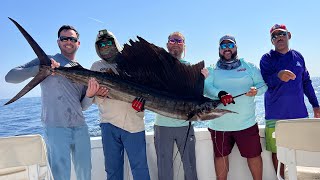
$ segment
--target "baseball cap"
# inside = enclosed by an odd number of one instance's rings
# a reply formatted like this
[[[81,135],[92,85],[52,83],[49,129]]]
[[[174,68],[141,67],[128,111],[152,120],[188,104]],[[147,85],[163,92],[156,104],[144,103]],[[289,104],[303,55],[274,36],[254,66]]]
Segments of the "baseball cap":
[[[271,27],[270,32],[270,36],[274,31],[278,30],[282,31],[286,31],[287,32],[288,31],[285,25],[283,24],[275,24],[275,25]]]
[[[236,40],[235,40],[234,36],[230,35],[224,35],[224,36],[220,38],[219,43],[220,46],[221,42],[225,41],[225,40],[233,42],[235,44],[236,44]]]
[[[108,30],[104,29],[100,30],[98,33],[98,37],[101,38],[112,38],[114,37],[110,36],[110,32]]]

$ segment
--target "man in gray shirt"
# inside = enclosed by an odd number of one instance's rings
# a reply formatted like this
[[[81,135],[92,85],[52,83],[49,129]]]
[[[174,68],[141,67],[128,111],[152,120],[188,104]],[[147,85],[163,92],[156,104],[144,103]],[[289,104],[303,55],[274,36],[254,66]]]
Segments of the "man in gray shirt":
[[[45,139],[47,144],[48,156],[54,179],[61,180],[69,180],[71,171],[71,153],[76,175],[78,180],[91,180],[91,151],[90,138],[87,125],[84,118],[82,111],[87,109],[93,97],[99,88],[99,84],[93,79],[89,80],[88,87],[78,84],[76,84],[64,77],[59,75],[50,75],[40,83],[42,95],[42,113],[41,117],[45,131]],[[74,27],[67,25],[63,25],[58,32],[58,38],[57,42],[61,52],[49,57],[51,58],[52,68],[63,66],[70,66],[70,63],[76,62],[75,56],[76,52],[80,45],[79,34]],[[10,70],[4,79],[10,83],[19,83],[31,77],[34,77],[39,71],[40,60],[37,58],[28,63]]]

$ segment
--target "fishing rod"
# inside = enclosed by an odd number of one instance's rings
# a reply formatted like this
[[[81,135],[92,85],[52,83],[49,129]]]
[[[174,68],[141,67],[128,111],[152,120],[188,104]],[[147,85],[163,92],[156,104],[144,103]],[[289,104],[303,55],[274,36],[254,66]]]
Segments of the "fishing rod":
[[[240,94],[236,96],[233,96],[233,100],[234,99],[241,96],[245,95],[247,92]],[[263,84],[263,85],[255,89],[259,89],[267,85],[265,84]]]
[[[181,157],[182,156],[183,156],[185,151],[187,140],[189,136],[189,132],[191,127],[191,121],[189,121],[188,129],[187,130],[186,134],[185,138],[186,136],[185,142],[183,146],[183,149]],[[236,98],[244,95],[248,92],[244,92],[246,93],[243,93],[233,97],[234,98]],[[255,89],[259,89],[267,85],[268,84],[264,84],[259,87]],[[177,151],[173,159],[173,161],[175,160],[178,154],[178,151]],[[180,166],[182,161],[182,159],[180,162]],[[180,167],[179,165],[179,169],[180,171]]]

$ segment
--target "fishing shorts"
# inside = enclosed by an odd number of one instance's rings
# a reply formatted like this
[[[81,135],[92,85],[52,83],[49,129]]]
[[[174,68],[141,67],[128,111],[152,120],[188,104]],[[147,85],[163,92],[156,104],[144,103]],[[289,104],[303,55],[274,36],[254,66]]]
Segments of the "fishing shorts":
[[[253,158],[258,156],[261,154],[262,150],[260,142],[259,129],[257,124],[255,124],[255,125],[246,129],[238,131],[216,131],[209,128],[210,129],[208,129],[211,135],[215,157],[221,157],[228,156],[231,152],[234,145],[236,143],[240,152],[241,156],[247,158]]]
[[[271,153],[276,153],[277,151],[276,145],[275,132],[275,125],[277,121],[275,120],[266,120],[265,133],[266,149],[268,151],[273,152]]]

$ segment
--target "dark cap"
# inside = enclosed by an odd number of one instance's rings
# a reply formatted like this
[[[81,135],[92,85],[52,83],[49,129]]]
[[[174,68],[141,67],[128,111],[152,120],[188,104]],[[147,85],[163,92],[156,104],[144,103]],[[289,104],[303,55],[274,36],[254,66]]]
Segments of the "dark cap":
[[[219,45],[222,43],[220,42],[226,41],[230,41],[234,43],[235,44],[236,44],[236,40],[235,40],[234,36],[230,35],[226,35],[222,37],[221,37],[219,41]]]

